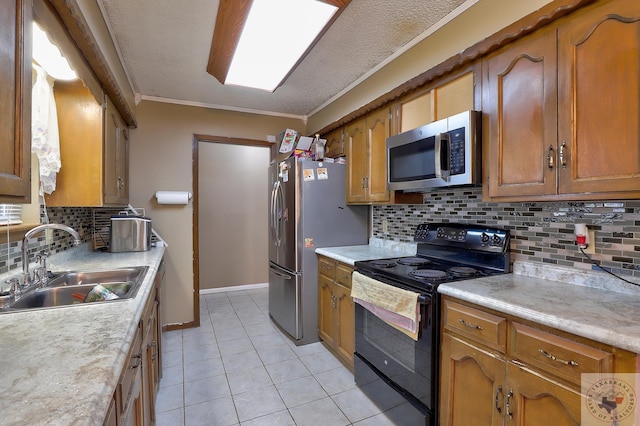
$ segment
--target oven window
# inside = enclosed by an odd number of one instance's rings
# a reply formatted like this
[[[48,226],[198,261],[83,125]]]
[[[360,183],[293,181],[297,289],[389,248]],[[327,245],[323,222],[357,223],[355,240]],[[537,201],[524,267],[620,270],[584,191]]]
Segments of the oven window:
[[[434,355],[434,345],[432,341],[431,323],[428,319],[430,305],[423,305],[421,332],[418,342],[387,324],[365,308],[356,303],[356,352],[369,362],[388,378],[420,400],[428,407],[432,407],[431,396],[431,379],[434,373],[432,359]]]
[[[400,182],[427,179],[435,177],[435,135],[421,140],[389,149],[388,153],[389,159],[389,178],[390,182]]]

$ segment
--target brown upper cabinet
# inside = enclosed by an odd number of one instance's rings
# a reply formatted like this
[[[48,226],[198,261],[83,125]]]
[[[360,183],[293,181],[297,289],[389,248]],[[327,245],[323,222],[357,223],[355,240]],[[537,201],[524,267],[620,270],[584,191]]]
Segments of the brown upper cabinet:
[[[506,46],[483,60],[483,74],[486,79],[483,85],[484,139],[484,199],[498,201],[514,201],[556,199],[619,199],[640,197],[640,127],[637,120],[640,115],[640,64],[637,53],[640,49],[640,3],[623,0],[613,0],[584,7],[551,25]]]
[[[129,195],[128,174],[129,134],[129,130],[124,121],[109,98],[107,98],[106,107],[104,114],[104,135],[103,146],[104,158],[103,162],[104,186],[104,196],[103,200],[105,204],[116,205],[128,204]]]
[[[32,16],[31,1],[21,0],[10,0],[3,3],[3,11],[0,15],[0,70],[0,115],[2,119],[0,123],[0,191],[0,203],[29,203],[31,198],[30,174],[31,170],[31,69],[31,26]]]
[[[60,146],[61,168],[56,178],[56,188],[53,193],[45,195],[45,205],[54,207],[67,206],[90,207],[115,206],[126,206],[128,202],[128,150],[129,130],[110,98],[105,95],[102,85],[80,51],[67,30],[57,17],[50,4],[42,0],[34,0],[34,20],[40,25],[69,61],[80,78],[70,82],[54,81],[54,94],[58,116]]]
[[[437,83],[435,87],[422,88],[412,92],[402,98],[391,107],[395,114],[392,129],[392,134],[396,134],[411,130],[440,119],[465,111],[474,109],[474,71],[451,77]]]
[[[346,200],[348,204],[383,204],[391,202],[392,197],[387,188],[386,141],[390,134],[390,115],[389,108],[384,107],[370,113],[346,126],[346,134],[347,142],[346,146],[347,166],[346,176],[347,194]]]
[[[340,157],[345,155],[345,130],[343,126],[328,133],[325,137],[326,141],[327,140],[325,148],[325,157],[329,158],[333,158]]]
[[[61,159],[62,167],[57,177],[56,191],[45,196],[46,206],[82,206],[86,207],[121,206],[128,204],[128,129],[108,98],[100,104],[79,80],[73,83],[56,84],[55,94],[59,120]],[[82,120],[74,119],[81,116]]]

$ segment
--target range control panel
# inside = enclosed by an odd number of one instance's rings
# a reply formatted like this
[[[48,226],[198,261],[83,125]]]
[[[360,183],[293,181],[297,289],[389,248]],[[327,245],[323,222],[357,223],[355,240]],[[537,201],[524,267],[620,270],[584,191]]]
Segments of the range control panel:
[[[502,251],[508,247],[510,236],[509,231],[497,228],[484,227],[476,225],[453,223],[431,223],[418,225],[414,235],[414,241],[420,243],[426,243],[444,246],[456,246],[471,249],[485,251]]]

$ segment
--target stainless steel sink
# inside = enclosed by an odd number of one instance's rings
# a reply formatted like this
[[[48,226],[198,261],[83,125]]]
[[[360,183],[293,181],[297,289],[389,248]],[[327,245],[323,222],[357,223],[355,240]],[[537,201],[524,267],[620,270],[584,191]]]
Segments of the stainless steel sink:
[[[134,267],[100,271],[75,271],[67,272],[57,275],[50,279],[46,287],[69,286],[79,285],[119,283],[126,282],[141,282],[145,275],[148,267]]]
[[[148,266],[143,266],[102,271],[74,271],[62,273],[50,279],[46,286],[27,292],[11,303],[1,312],[13,312],[30,309],[37,309],[105,303],[115,302],[135,298],[147,272]],[[96,301],[88,303],[82,300],[98,283],[117,295],[118,299]]]

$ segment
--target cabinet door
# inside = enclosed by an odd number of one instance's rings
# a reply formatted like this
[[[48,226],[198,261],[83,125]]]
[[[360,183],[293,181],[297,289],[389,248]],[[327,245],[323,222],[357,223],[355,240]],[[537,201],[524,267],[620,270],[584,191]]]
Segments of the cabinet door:
[[[353,299],[351,297],[351,289],[336,284],[335,289],[335,301],[338,313],[337,314],[337,350],[348,363],[353,367],[353,355],[355,351],[355,312]]]
[[[558,37],[559,81],[559,142],[565,144],[564,153],[566,167],[560,168],[560,193],[598,192],[602,193],[628,191],[640,194],[640,127],[637,122],[640,115],[640,62],[637,55],[640,50],[640,1],[616,0],[597,5],[578,12],[564,25],[559,27]]]
[[[319,302],[319,328],[318,332],[321,339],[331,346],[335,345],[335,341],[336,332],[335,328],[336,318],[336,314],[334,292],[335,285],[332,280],[323,275],[319,275],[318,280]]]
[[[158,380],[158,375],[157,342],[156,338],[157,328],[157,304],[155,299],[149,302],[153,305],[147,317],[143,320],[146,325],[145,337],[142,346],[143,355],[142,364],[142,395],[144,415],[143,417],[145,425],[151,425],[155,423],[155,400],[157,392]]]
[[[505,361],[487,352],[445,333],[443,337],[441,357],[442,361],[441,369],[440,426],[461,426],[476,425],[497,426],[503,424],[503,417],[506,377],[506,365]]]
[[[428,91],[420,91],[405,97],[396,104],[396,108],[397,119],[394,132],[396,134],[411,130],[434,121],[434,114],[432,106],[432,94],[430,90]]]
[[[367,199],[372,202],[390,202],[390,193],[387,189],[387,169],[386,140],[390,134],[390,120],[388,108],[383,108],[374,112],[367,116],[366,122],[369,151],[367,170],[368,176],[365,183],[366,189],[368,193]]]
[[[0,157],[0,202],[19,203],[30,203],[31,141],[31,52],[32,37],[31,32],[32,10],[30,1],[22,0],[8,0],[3,3],[3,11],[0,15],[0,72],[0,149],[2,153]]]
[[[56,82],[55,96],[58,118],[61,158],[62,167],[57,175],[56,189],[53,193],[45,195],[46,205],[51,206],[89,206],[94,207],[103,205],[102,193],[103,177],[102,173],[103,161],[103,105],[80,80],[69,82]],[[82,116],[82,120],[77,119]]]
[[[366,122],[364,118],[353,123],[346,127],[347,143],[346,193],[346,199],[347,203],[362,203],[366,201],[365,180],[367,173],[366,167],[368,160],[368,154],[367,134],[365,130]]]
[[[435,88],[433,91],[434,104],[435,108],[434,120],[439,120],[465,111],[474,109],[474,79],[475,77],[472,71],[453,80]]]
[[[581,424],[581,394],[558,383],[553,380],[510,363],[508,363],[507,372],[509,379],[509,384],[505,392],[509,401],[509,406],[505,408],[505,419],[507,425],[543,425],[566,426],[577,426]],[[509,397],[509,391],[513,391],[513,395]]]
[[[331,132],[325,136],[326,140],[327,140],[325,150],[325,156],[329,158],[333,158],[340,157],[345,155],[345,141],[344,130],[342,127]]]
[[[484,158],[486,186],[489,197],[518,197],[556,193],[556,131],[557,127],[556,78],[556,29],[546,29],[533,34],[506,47],[482,62],[487,80],[483,87],[483,111],[485,115],[485,127],[484,134],[486,148]]]
[[[109,204],[124,205],[128,203],[128,131],[123,121],[112,102],[107,97],[107,107],[105,111],[104,148],[104,203]]]

